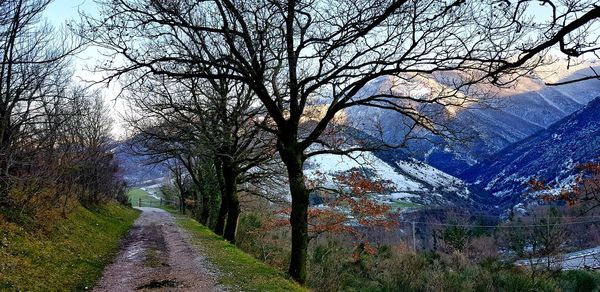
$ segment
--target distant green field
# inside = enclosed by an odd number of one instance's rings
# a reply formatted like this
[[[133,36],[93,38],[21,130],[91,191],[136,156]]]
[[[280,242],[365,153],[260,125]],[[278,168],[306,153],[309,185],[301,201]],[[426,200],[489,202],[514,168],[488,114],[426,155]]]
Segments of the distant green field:
[[[128,192],[128,196],[130,201],[134,207],[139,205],[139,200],[141,199],[142,201],[142,205],[158,205],[160,202],[160,200],[153,197],[147,192],[139,188],[134,188],[136,189],[132,189]]]
[[[400,209],[413,208],[417,208],[421,206],[420,204],[406,201],[395,201],[391,203],[391,209],[395,211]]]

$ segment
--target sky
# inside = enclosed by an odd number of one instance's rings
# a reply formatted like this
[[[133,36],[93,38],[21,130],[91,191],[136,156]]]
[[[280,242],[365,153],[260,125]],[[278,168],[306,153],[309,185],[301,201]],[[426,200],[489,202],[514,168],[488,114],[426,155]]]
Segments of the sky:
[[[93,16],[98,13],[96,3],[92,0],[54,0],[50,5],[45,12],[45,17],[50,24],[57,28],[63,26],[67,21],[78,21],[80,12]],[[103,86],[99,86],[104,96],[106,103],[111,110],[110,114],[115,122],[111,132],[114,138],[119,139],[124,138],[125,132],[120,116],[125,109],[123,101],[116,98],[117,92],[116,83],[109,87]],[[89,48],[78,54],[73,60],[75,68],[74,78],[76,81],[85,83],[84,80],[95,80],[99,78],[86,68],[93,67],[97,61],[102,59],[102,57],[95,48]]]
[[[48,21],[57,28],[63,25],[68,21],[79,20],[79,12],[94,16],[98,14],[97,6],[94,0],[54,0],[45,12],[45,16]],[[124,101],[116,98],[118,90],[118,84],[113,84],[109,87],[104,86],[102,90],[107,103],[111,109],[111,114],[115,122],[112,133],[117,138],[123,138],[125,132],[122,121],[119,117],[125,110]],[[95,48],[90,48],[77,55],[74,61],[75,65],[75,80],[94,80],[100,78],[85,68],[88,67],[93,67],[96,62],[102,59],[102,57]],[[538,4],[533,4],[530,8],[529,13],[538,18],[543,18],[549,15],[549,8],[547,5],[543,7]]]

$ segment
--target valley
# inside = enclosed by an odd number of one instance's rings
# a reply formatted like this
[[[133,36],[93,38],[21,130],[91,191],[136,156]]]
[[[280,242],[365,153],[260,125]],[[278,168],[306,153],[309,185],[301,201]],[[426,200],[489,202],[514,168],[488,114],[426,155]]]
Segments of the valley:
[[[0,290],[31,291],[376,291],[599,291],[600,200],[600,8],[596,0],[482,1],[444,0],[176,0],[0,0],[0,250]]]

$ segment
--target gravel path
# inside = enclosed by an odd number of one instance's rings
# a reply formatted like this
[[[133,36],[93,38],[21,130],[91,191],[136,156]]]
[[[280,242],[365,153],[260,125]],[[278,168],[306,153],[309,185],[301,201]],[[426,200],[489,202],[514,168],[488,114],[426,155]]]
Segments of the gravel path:
[[[187,240],[188,236],[176,226],[172,215],[163,210],[155,208],[138,208],[143,211],[124,241],[121,252],[115,261],[105,269],[102,279],[92,291],[133,291],[137,290],[168,291],[217,291],[222,290],[217,286],[214,272],[208,269],[209,265],[202,256],[192,250]]]

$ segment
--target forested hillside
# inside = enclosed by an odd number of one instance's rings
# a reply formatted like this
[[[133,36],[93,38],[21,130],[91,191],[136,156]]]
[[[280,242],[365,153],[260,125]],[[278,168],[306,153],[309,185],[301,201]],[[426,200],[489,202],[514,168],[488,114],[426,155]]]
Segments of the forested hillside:
[[[540,193],[532,192],[528,183],[532,180],[539,180],[551,185],[555,192],[559,193],[561,188],[567,188],[575,182],[579,171],[576,167],[589,162],[597,162],[600,157],[600,107],[600,99],[595,99],[584,108],[552,125],[548,128],[537,133],[504,149],[485,161],[467,170],[461,177],[467,181],[474,183],[487,190],[495,196],[503,199],[505,208],[509,209],[519,203],[537,201]]]

